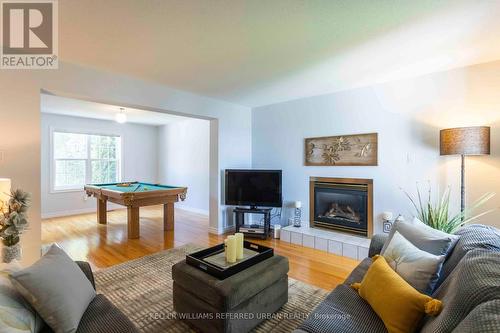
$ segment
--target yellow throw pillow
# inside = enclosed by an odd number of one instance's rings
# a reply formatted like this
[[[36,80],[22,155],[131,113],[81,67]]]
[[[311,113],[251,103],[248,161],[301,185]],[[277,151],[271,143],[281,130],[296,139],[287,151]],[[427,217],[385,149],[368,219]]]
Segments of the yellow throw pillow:
[[[427,314],[435,316],[440,312],[442,305],[441,301],[430,297],[417,291],[402,278],[391,268],[383,257],[378,255],[373,257],[373,262],[363,279],[361,283],[355,283],[351,285],[355,290],[358,290],[360,296],[368,302],[375,312],[382,320],[390,333],[409,333],[414,332],[424,315]]]

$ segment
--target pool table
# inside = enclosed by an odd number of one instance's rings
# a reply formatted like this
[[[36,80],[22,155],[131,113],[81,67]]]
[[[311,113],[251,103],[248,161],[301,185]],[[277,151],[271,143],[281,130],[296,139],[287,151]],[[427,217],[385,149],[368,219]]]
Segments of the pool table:
[[[164,230],[174,230],[174,203],[180,200],[185,200],[187,191],[186,187],[171,186],[138,182],[128,182],[124,183],[92,184],[85,185],[84,188],[88,196],[93,196],[98,200],[97,209],[97,220],[99,224],[107,224],[107,201],[122,205],[127,207],[128,239],[135,239],[140,237],[139,214],[139,208],[143,206],[156,205],[163,204],[163,216]]]

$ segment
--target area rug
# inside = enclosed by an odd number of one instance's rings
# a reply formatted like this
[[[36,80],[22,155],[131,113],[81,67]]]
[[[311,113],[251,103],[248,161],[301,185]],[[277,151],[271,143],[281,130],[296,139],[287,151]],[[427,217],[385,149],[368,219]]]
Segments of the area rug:
[[[176,319],[173,309],[171,267],[176,263],[184,259],[186,254],[195,251],[200,247],[191,244],[160,252],[95,272],[95,276],[97,291],[105,295],[119,308],[126,314],[141,332],[168,332],[177,333],[194,331],[182,321]],[[270,319],[265,321],[252,331],[256,333],[271,332],[275,333],[290,332],[297,328],[300,324],[315,307],[319,303],[327,296],[327,291],[301,282],[293,279],[289,279],[289,299],[286,305]]]

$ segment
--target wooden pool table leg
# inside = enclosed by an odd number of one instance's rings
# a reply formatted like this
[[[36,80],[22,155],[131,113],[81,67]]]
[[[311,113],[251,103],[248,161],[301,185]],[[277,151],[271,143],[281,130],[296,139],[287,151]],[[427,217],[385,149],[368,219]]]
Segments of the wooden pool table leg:
[[[107,200],[103,199],[98,199],[97,208],[97,219],[99,224],[106,224],[107,222]]]
[[[174,203],[166,203],[168,204],[164,204],[163,214],[164,224],[164,231],[170,230],[174,230]]]
[[[137,207],[127,206],[128,230],[128,238],[131,239],[136,239],[140,237],[139,216],[139,207]]]

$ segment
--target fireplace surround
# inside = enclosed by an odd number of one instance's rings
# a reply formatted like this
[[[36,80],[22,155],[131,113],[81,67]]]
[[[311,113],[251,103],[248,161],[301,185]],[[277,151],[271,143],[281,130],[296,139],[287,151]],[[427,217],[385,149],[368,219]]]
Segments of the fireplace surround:
[[[316,228],[326,228],[366,237],[371,237],[373,233],[373,179],[338,178],[316,177],[310,177],[310,226]]]

